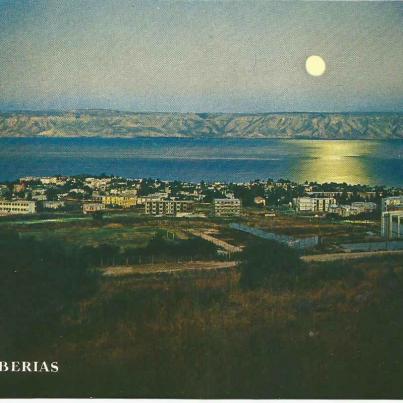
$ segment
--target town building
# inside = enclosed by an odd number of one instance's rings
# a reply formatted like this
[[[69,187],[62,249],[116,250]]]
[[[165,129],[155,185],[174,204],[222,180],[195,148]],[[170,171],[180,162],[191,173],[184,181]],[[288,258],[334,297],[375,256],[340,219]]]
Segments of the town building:
[[[293,205],[296,211],[301,212],[328,212],[331,205],[336,205],[336,199],[332,197],[299,197],[293,199]]]
[[[230,199],[214,199],[213,202],[213,212],[214,216],[220,217],[225,216],[239,216],[241,213],[241,199],[232,198]]]
[[[49,185],[64,186],[67,182],[67,178],[65,177],[59,177],[55,176],[57,177],[42,177],[38,180],[44,185]]]
[[[377,204],[373,202],[353,202],[352,201],[351,206],[358,209],[359,213],[370,213],[376,210],[377,208]]]
[[[357,215],[363,213],[371,213],[377,209],[376,203],[368,202],[354,202],[349,205],[330,205],[327,212],[337,214],[343,217],[347,217]]]
[[[31,193],[31,199],[37,201],[45,201],[47,200],[46,189],[44,188],[36,188],[38,189],[33,189]]]
[[[64,201],[44,201],[42,204],[43,208],[47,209],[51,209],[54,210],[60,209],[65,207],[65,205]]]
[[[310,197],[321,197],[319,198],[328,197],[335,197],[340,196],[344,193],[341,191],[306,191],[306,194]],[[347,195],[352,195],[352,192],[346,192]]]
[[[130,196],[112,195],[108,195],[106,196],[101,196],[101,200],[102,204],[109,206],[117,206],[123,208],[130,208],[136,205],[137,203],[137,197]]]
[[[6,201],[8,200],[0,200],[0,215],[7,215],[28,214],[32,214],[36,213],[36,204],[34,201],[20,200]]]
[[[145,201],[145,214],[151,215],[162,216],[173,216],[182,215],[185,213],[192,213],[194,201],[176,200],[162,200],[150,199]]]
[[[106,190],[107,186],[110,185],[110,184],[112,180],[111,178],[97,178],[89,177],[85,179],[85,184],[89,187],[93,189]]]
[[[396,196],[384,198],[382,200],[382,212],[398,210],[403,209],[403,195],[399,196]]]
[[[17,183],[19,184],[14,184],[13,187],[13,192],[16,193],[20,193],[24,191],[25,191],[26,187],[25,183]]]
[[[137,204],[141,205],[145,205],[147,202],[152,201],[161,201],[166,199],[169,197],[168,193],[163,192],[161,193],[155,193],[145,196],[139,196],[137,199]]]
[[[84,203],[82,207],[83,213],[85,214],[89,214],[105,210],[105,205],[100,203]]]
[[[133,188],[128,188],[130,189],[123,189],[125,190],[119,189],[112,189],[108,192],[112,195],[122,196],[131,197],[136,197],[138,192],[137,189]]]
[[[387,211],[382,213],[381,224],[381,234],[386,240],[395,239],[403,239],[403,209],[401,210]]]
[[[327,212],[331,213],[336,214],[342,217],[347,217],[359,214],[360,213],[360,209],[351,205],[330,205]]]
[[[24,177],[19,178],[19,182],[21,183],[26,182],[38,182],[40,181],[40,177],[28,176]]]

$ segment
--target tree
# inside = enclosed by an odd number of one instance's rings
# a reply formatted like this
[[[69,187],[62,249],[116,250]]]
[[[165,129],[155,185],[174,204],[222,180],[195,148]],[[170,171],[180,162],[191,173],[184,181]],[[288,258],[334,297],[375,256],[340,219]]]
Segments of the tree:
[[[93,220],[99,223],[103,222],[103,212],[101,211],[95,211],[92,215]]]
[[[241,258],[242,262],[240,266],[241,272],[240,284],[242,288],[251,289],[268,286],[280,286],[290,284],[294,281],[299,269],[301,268],[302,264],[297,251],[283,244],[269,240],[261,240],[248,245],[241,254]]]

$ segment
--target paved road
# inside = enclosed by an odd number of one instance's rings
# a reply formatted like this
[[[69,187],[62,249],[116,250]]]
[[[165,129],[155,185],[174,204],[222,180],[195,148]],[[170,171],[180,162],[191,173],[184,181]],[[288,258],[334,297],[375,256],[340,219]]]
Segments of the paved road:
[[[327,262],[341,260],[349,260],[366,258],[370,257],[374,257],[395,255],[399,255],[399,254],[403,256],[403,250],[397,251],[380,251],[364,252],[342,253],[327,254],[315,255],[311,255],[303,256],[302,259],[307,262]]]

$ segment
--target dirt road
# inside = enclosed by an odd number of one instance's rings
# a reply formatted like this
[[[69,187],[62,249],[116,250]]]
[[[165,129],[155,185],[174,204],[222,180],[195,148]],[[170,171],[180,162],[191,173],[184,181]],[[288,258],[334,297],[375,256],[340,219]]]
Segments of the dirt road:
[[[226,262],[216,261],[196,261],[192,262],[186,262],[176,263],[172,262],[166,263],[150,264],[127,266],[113,266],[102,269],[101,270],[104,276],[109,277],[113,277],[133,275],[143,275],[165,273],[195,272],[200,271],[228,270],[236,267],[237,262],[233,261]]]
[[[392,256],[401,254],[403,258],[403,249],[398,251],[380,251],[364,252],[342,253],[327,254],[315,255],[311,255],[303,256],[301,259],[306,262],[328,262],[340,260],[349,260],[366,258],[371,257]]]

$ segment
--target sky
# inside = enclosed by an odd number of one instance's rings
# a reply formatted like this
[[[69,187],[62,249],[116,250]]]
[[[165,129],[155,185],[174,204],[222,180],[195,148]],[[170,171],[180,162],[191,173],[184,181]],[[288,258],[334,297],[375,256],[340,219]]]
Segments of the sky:
[[[99,108],[140,111],[193,112],[239,112],[318,111],[332,112],[345,111],[403,111],[403,2],[329,2],[225,0],[221,1],[53,0],[0,0],[0,110],[27,109],[33,110]],[[319,55],[326,61],[326,72],[320,77],[309,76],[305,68],[305,61],[309,55]]]

